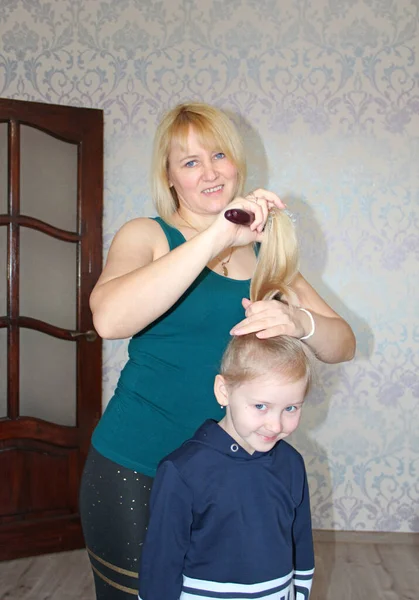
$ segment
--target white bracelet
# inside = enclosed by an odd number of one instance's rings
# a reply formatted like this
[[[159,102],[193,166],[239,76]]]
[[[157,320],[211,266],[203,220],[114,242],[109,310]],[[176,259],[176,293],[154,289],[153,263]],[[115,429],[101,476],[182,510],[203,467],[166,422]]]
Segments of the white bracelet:
[[[315,324],[315,322],[313,316],[310,311],[304,308],[298,307],[298,310],[302,311],[309,316],[311,324],[311,330],[308,334],[304,336],[299,338],[301,340],[306,340],[314,335],[316,329]]]

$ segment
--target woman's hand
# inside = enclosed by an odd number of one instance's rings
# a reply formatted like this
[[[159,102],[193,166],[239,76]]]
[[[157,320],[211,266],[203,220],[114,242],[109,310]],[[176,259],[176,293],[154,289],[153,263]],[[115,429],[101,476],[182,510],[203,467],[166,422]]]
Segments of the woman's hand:
[[[282,210],[287,207],[276,194],[267,190],[262,189],[258,189],[244,197],[237,197],[223,209],[211,227],[217,228],[217,236],[220,239],[226,239],[225,247],[240,246],[255,242],[261,242],[263,238],[263,232],[268,216],[270,208],[274,206]],[[254,214],[254,219],[250,226],[239,225],[229,222],[224,216],[225,210],[229,210],[239,208],[245,210]]]
[[[253,202],[257,204],[260,208],[263,214],[263,218],[261,222],[254,228],[260,233],[262,233],[265,226],[268,215],[271,208],[275,207],[281,210],[287,208],[287,205],[280,199],[278,195],[273,192],[266,190],[262,188],[259,188],[246,195],[245,199]]]
[[[245,314],[246,318],[233,327],[229,334],[234,335],[242,335],[251,333],[255,333],[258,338],[264,339],[281,335],[288,335],[292,337],[299,338],[303,337],[307,332],[304,325],[310,330],[310,324],[305,321],[310,319],[305,313],[295,308],[291,309],[288,305],[278,300],[269,300],[259,301],[252,303],[249,299],[245,298],[241,302],[245,310]]]
[[[299,273],[292,283],[292,290],[296,295],[299,305],[309,311],[314,319],[315,325],[315,330],[311,336],[304,341],[313,351],[319,360],[326,363],[334,364],[350,360],[354,357],[356,342],[352,329],[346,321],[335,312]],[[267,338],[279,335],[289,335],[296,338],[307,336],[312,330],[312,324],[309,316],[303,311],[296,308],[290,309],[288,305],[277,300],[260,301],[252,303],[249,299],[243,299],[242,303],[246,318],[232,328],[231,335],[241,335],[253,332],[260,338]]]

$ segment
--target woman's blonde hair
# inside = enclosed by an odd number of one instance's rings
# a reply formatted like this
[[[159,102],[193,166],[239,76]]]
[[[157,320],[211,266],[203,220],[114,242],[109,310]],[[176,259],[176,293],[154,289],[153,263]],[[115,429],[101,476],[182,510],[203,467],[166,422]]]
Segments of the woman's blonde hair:
[[[230,161],[236,166],[238,173],[237,189],[235,195],[241,195],[246,177],[246,163],[243,143],[232,121],[220,110],[212,106],[202,103],[185,103],[177,106],[165,114],[156,131],[154,141],[151,174],[151,180],[152,196],[158,213],[163,220],[170,222],[172,216],[179,206],[176,191],[170,187],[168,179],[169,155],[172,142],[176,142],[186,149],[189,130],[192,127],[202,145],[211,150],[216,149],[223,152]]]
[[[261,339],[253,333],[246,335],[233,337],[227,347],[222,360],[220,372],[229,387],[235,387],[261,376],[279,375],[287,381],[292,382],[305,378],[307,382],[307,392],[311,384],[313,376],[313,355],[309,348],[298,339],[290,336],[280,335],[276,337]],[[298,299],[290,287],[298,271],[299,259],[298,244],[294,226],[289,214],[275,208],[270,211],[259,253],[257,267],[251,282],[250,299],[253,303],[260,300],[280,299],[287,303],[292,313],[298,305]]]

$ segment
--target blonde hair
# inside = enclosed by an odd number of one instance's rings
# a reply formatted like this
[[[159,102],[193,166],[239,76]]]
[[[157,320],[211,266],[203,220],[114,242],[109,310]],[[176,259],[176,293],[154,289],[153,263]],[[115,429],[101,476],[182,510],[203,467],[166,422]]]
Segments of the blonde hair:
[[[234,195],[241,195],[246,177],[246,163],[243,143],[232,121],[220,110],[212,106],[202,103],[185,103],[177,106],[165,114],[156,131],[154,141],[151,172],[151,182],[152,196],[158,213],[163,220],[170,222],[173,214],[179,206],[177,195],[174,188],[170,188],[168,178],[169,156],[172,142],[178,142],[181,146],[186,147],[189,130],[192,127],[202,145],[206,148],[215,147],[224,153],[229,160],[236,166],[238,173],[237,189]]]
[[[294,225],[288,212],[271,207],[264,232],[264,239],[260,246],[257,266],[251,281],[250,298],[253,302],[260,300],[270,299],[275,296],[279,296],[286,300],[292,305],[296,305],[298,301],[290,285],[298,273],[299,265],[299,255],[298,242]]]
[[[245,335],[233,337],[224,353],[220,370],[226,384],[230,388],[234,388],[260,377],[272,376],[270,377],[280,376],[284,381],[293,382],[305,379],[307,383],[306,391],[308,392],[313,378],[313,365],[312,354],[302,342],[296,338],[284,335],[260,340],[254,333]]]
[[[261,376],[272,376],[279,375],[287,381],[293,382],[305,378],[307,382],[307,392],[312,382],[313,376],[313,355],[310,349],[298,339],[290,336],[280,335],[276,337],[261,339],[254,333],[246,335],[233,337],[227,347],[222,359],[220,373],[229,387],[235,387]],[[286,212],[276,209],[271,209],[260,248],[257,267],[251,282],[250,297],[251,302],[276,298],[287,302],[292,312],[298,304],[298,299],[290,286],[298,271],[299,258],[298,245],[295,229],[290,217]]]

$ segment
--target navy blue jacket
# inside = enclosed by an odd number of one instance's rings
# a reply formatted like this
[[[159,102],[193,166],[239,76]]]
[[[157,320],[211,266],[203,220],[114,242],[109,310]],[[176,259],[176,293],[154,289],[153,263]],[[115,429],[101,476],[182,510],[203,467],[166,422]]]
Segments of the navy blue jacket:
[[[295,596],[296,600],[306,600],[309,596],[314,568],[314,559],[308,487],[303,459],[294,448],[281,439],[270,452],[255,452],[251,455],[242,448],[215,421],[207,420],[197,431],[194,436],[160,463],[152,491],[150,507],[151,515],[142,555],[139,600],[206,600],[218,598],[239,600],[252,598],[287,600]]]

